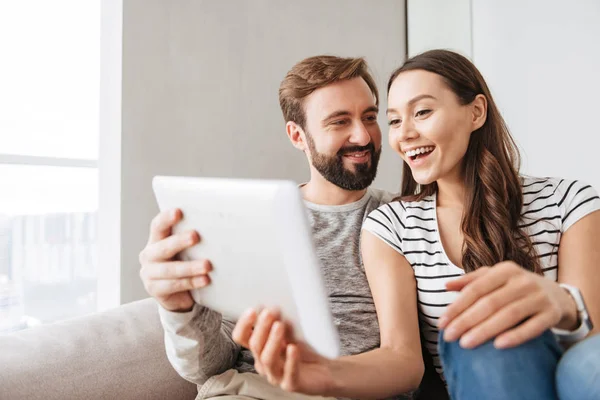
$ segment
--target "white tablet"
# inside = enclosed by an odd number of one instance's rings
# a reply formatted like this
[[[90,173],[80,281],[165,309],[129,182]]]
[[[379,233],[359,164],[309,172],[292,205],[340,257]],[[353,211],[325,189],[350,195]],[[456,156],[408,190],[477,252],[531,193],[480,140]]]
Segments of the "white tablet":
[[[183,252],[179,257],[184,260],[206,258],[212,262],[211,285],[191,292],[196,302],[219,312],[229,319],[237,320],[244,311],[251,307],[278,307],[281,311],[283,318],[291,322],[296,336],[309,344],[321,355],[332,358],[339,356],[339,337],[332,318],[319,260],[316,255],[304,205],[297,185],[291,181],[172,177],[158,176],[153,179],[153,187],[160,210],[179,208],[183,213],[183,220],[175,226],[174,233],[195,229],[202,236],[199,244]]]

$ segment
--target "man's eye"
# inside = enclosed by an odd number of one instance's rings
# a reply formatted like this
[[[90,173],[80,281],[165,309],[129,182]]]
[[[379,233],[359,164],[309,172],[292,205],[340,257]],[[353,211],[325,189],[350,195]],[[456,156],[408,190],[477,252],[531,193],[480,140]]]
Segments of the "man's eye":
[[[345,125],[346,123],[346,121],[344,120],[336,120],[338,121],[334,121],[330,124],[340,126],[342,125]]]
[[[395,126],[400,124],[401,122],[401,120],[399,119],[391,119],[393,120],[389,120],[388,123],[391,126]]]
[[[428,109],[424,110],[421,110],[417,112],[415,116],[417,117],[426,115],[430,113],[432,111],[431,110],[426,110]]]
[[[377,117],[373,115],[371,116],[369,116],[365,118],[368,121],[376,121],[377,119]]]

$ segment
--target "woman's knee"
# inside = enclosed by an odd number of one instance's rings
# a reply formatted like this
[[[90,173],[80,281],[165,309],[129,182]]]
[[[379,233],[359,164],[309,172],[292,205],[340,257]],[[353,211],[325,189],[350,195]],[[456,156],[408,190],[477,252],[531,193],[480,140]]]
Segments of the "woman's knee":
[[[577,344],[567,351],[561,359],[557,367],[556,374],[556,386],[560,398],[565,400],[572,399],[584,400],[587,399],[600,399],[600,333]]]
[[[554,385],[554,374],[561,352],[552,334],[548,331],[539,337],[512,349],[495,349],[492,340],[474,349],[464,349],[456,342],[445,342],[441,334],[439,338],[439,351],[448,385],[453,397],[460,398],[466,397],[471,398],[511,398],[516,399],[534,398],[542,393],[544,398],[551,399],[556,397]]]

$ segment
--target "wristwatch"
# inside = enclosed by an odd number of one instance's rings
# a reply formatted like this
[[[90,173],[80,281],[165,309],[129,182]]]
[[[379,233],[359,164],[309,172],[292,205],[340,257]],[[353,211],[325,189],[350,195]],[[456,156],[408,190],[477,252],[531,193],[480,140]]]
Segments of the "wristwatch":
[[[574,300],[576,304],[580,323],[579,327],[572,331],[556,328],[552,328],[552,331],[558,340],[562,342],[573,343],[581,340],[586,337],[593,328],[593,324],[591,320],[582,295],[579,289],[568,284],[560,283],[559,286],[566,290]]]

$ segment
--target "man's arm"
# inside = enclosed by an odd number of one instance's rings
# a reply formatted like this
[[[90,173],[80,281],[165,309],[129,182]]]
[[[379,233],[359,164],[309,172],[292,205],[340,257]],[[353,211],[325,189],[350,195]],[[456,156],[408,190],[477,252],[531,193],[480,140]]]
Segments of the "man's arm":
[[[241,347],[232,341],[231,334],[234,326],[233,322],[223,319],[220,314],[205,307],[196,304],[191,311],[183,313],[177,312],[171,312],[159,306],[160,319],[165,332],[165,344],[167,356],[171,364],[181,377],[200,386],[210,377],[221,373],[233,367]]]
[[[172,235],[172,227],[184,218],[180,209],[162,212],[152,220],[147,246],[141,251],[139,258],[141,266],[140,275],[146,291],[159,303],[159,314],[165,333],[165,342],[168,359],[179,374],[186,379],[200,385],[209,377],[231,368],[235,362],[240,349],[231,339],[233,323],[222,319],[221,315],[195,303],[189,291],[210,285],[210,273],[212,266],[208,260],[179,261],[176,257],[180,252],[195,245],[201,240],[197,232],[191,231]]]

